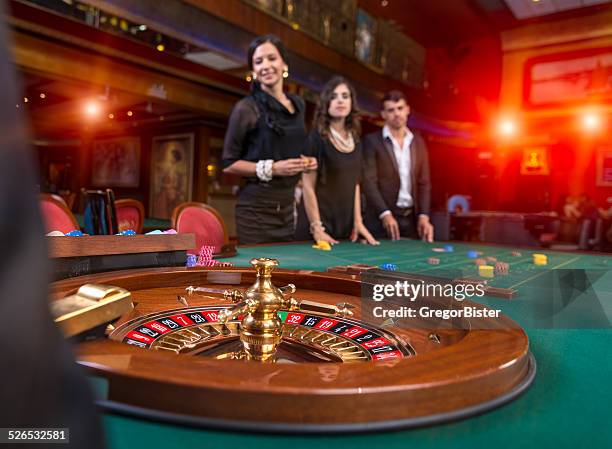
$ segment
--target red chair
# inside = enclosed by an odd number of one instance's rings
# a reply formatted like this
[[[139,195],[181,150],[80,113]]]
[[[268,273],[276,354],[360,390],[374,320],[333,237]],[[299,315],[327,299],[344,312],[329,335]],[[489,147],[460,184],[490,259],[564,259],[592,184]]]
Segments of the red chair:
[[[58,231],[65,233],[75,230],[80,230],[80,227],[76,219],[72,213],[68,208],[65,202],[60,196],[52,194],[39,194],[39,201],[45,229],[45,233],[53,231]]]
[[[144,207],[140,201],[133,199],[121,199],[119,200],[115,200],[115,207],[119,232],[127,230],[133,230],[139,234],[143,233],[144,220],[145,216]]]
[[[207,245],[215,247],[214,253],[219,253],[224,245],[229,244],[229,239],[227,229],[222,217],[217,210],[203,203],[193,202],[187,202],[178,205],[173,211],[172,216],[172,227],[179,233],[195,233],[197,247],[187,253],[197,254],[202,245]]]

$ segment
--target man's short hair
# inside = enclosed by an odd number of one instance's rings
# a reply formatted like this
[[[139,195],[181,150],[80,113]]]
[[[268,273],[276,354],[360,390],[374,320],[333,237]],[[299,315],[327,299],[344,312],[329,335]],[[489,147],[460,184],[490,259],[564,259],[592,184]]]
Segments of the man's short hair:
[[[391,90],[385,94],[381,102],[381,106],[384,110],[384,103],[387,101],[397,102],[401,100],[407,101],[405,96],[404,93],[398,90]]]

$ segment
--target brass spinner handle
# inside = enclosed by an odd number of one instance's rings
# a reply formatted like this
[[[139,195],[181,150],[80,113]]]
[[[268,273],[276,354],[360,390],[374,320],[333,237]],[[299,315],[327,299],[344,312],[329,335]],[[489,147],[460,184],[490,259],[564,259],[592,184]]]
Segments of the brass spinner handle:
[[[249,300],[245,300],[234,307],[230,309],[224,309],[218,312],[218,323],[224,324],[241,315],[247,313],[252,313],[257,307],[259,303]]]
[[[241,291],[236,289],[234,290],[225,290],[223,293],[224,299],[229,300],[234,303],[238,303],[244,299],[244,293]]]

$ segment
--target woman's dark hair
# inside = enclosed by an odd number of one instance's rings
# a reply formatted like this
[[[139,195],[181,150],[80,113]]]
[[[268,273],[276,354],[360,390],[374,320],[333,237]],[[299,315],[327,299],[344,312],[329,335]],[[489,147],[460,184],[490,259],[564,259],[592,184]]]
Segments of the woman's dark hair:
[[[280,135],[284,133],[283,129],[279,126],[275,117],[269,111],[266,94],[262,91],[260,81],[253,80],[251,87],[251,94],[254,99],[258,109],[264,120],[267,126]],[[247,54],[247,62],[250,69],[253,70],[253,56],[257,48],[264,43],[270,43],[275,46],[284,62],[288,65],[288,60],[286,48],[280,39],[276,35],[268,34],[270,35],[258,36],[250,43]]]
[[[340,85],[345,84],[350,92],[351,100],[351,109],[345,120],[345,128],[352,134],[355,141],[359,141],[359,136],[361,132],[361,127],[358,115],[359,111],[357,106],[356,95],[354,88],[346,79],[340,76],[336,76],[327,82],[320,95],[316,110],[314,115],[313,124],[319,133],[324,138],[329,138],[329,129],[332,118],[329,113],[329,108],[334,90]]]

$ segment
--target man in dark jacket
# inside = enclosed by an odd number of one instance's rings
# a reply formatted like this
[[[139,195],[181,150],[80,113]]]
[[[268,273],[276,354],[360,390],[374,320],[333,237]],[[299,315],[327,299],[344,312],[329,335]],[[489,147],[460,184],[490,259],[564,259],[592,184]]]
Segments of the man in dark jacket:
[[[383,98],[381,114],[386,123],[382,130],[365,136],[363,142],[365,166],[363,187],[366,198],[366,226],[377,237],[388,237],[394,240],[404,237],[415,237],[416,235],[429,242],[433,241],[433,227],[429,220],[431,188],[427,147],[422,136],[409,130],[406,124],[410,109],[403,94],[398,91],[391,91]]]

